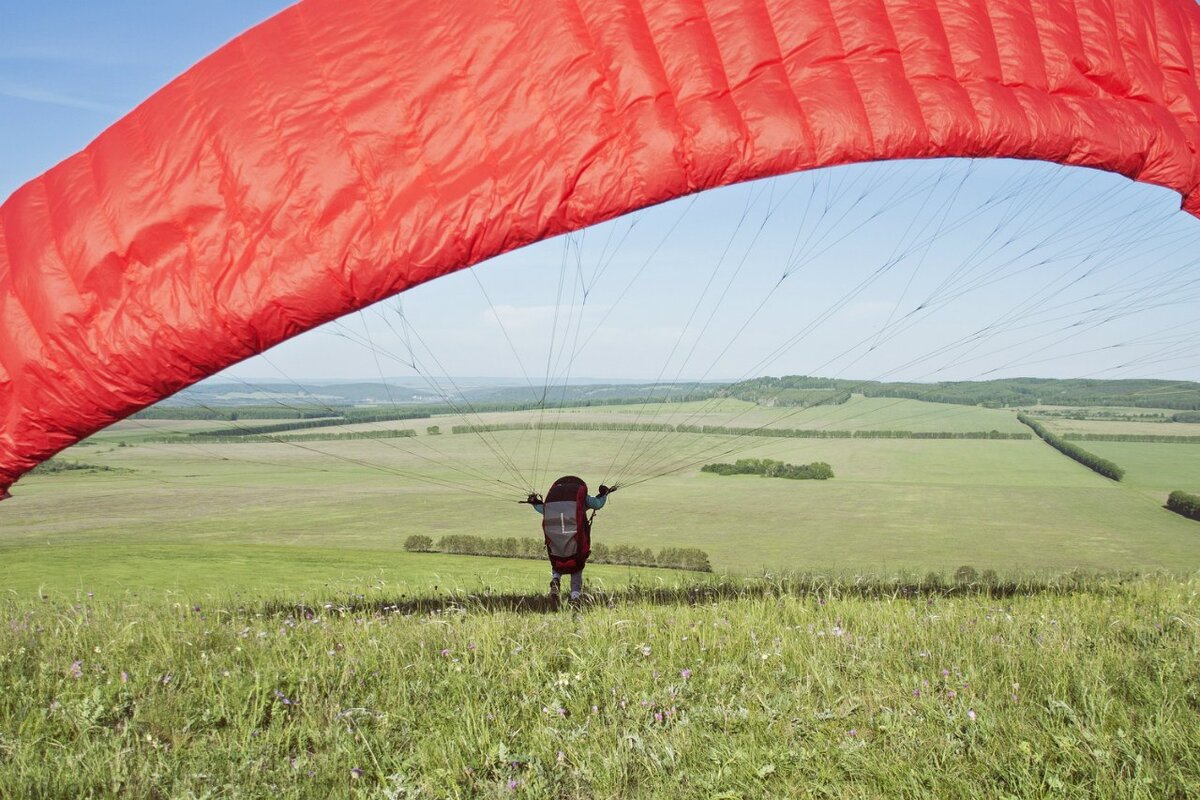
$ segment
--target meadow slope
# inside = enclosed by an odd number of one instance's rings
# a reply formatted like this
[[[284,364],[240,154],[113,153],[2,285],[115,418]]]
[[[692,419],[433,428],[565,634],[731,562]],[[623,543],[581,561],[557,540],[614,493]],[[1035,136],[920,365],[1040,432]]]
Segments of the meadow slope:
[[[1193,580],[1080,581],[1061,587],[1031,584],[998,593],[864,596],[864,584],[746,586],[717,600],[696,589],[634,593],[574,612],[524,613],[496,609],[486,596],[439,602],[441,610],[416,614],[403,598],[372,589],[351,597],[250,599],[217,596],[193,603],[143,602],[131,597],[0,603],[0,797],[354,797],[707,798],[722,797],[1189,798],[1200,781],[1200,582]]]

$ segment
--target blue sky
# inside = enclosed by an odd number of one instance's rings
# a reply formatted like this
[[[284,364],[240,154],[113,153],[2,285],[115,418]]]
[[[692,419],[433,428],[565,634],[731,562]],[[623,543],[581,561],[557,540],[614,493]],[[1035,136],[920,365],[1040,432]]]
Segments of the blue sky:
[[[258,378],[364,378],[413,375],[414,359],[423,372],[560,380],[570,377],[726,379],[759,374],[807,373],[856,378],[961,379],[1014,375],[1200,378],[1200,341],[1193,256],[1200,252],[1200,222],[1180,214],[1175,194],[1093,172],[1010,162],[929,162],[852,167],[719,190],[521,251],[406,293],[404,297],[286,343],[267,356],[233,367],[230,374]],[[0,197],[72,154],[164,83],[237,34],[289,4],[262,0],[92,3],[0,1]]]

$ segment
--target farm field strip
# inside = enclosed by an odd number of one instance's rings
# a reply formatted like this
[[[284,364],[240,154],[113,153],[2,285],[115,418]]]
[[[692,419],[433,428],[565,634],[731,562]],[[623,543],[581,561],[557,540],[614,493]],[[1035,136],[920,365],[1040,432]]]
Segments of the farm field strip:
[[[748,476],[724,477],[699,473],[700,464],[618,494],[597,519],[596,536],[610,543],[652,548],[697,547],[708,553],[715,569],[750,575],[765,569],[950,570],[965,564],[981,569],[1091,568],[1192,570],[1200,567],[1200,540],[1195,523],[1163,510],[1156,494],[1187,487],[1187,476],[1198,474],[1190,460],[1163,460],[1154,449],[1131,461],[1128,485],[1109,482],[1036,441],[757,439],[736,456],[778,459],[790,463],[828,462],[836,475],[830,481],[781,481]],[[213,445],[103,444],[74,448],[63,456],[121,471],[30,476],[17,485],[17,496],[0,507],[0,548],[78,544],[101,549],[157,545],[278,547],[276,558],[334,547],[365,564],[376,551],[398,551],[407,535],[441,536],[454,533],[501,537],[537,535],[537,518],[513,499],[492,499],[416,479],[463,480],[457,469],[465,464],[510,480],[480,437],[466,434],[432,437],[422,433],[421,442],[364,440],[314,443],[308,451],[277,442]],[[538,486],[563,473],[583,474],[595,488],[639,440],[619,432],[581,431],[558,437],[550,462],[535,474],[528,470],[539,444],[531,431],[494,433],[494,438]],[[681,463],[728,450],[732,437],[687,434],[666,439],[662,459]],[[941,429],[936,413],[1006,421],[1010,412],[901,401]],[[885,428],[896,419],[895,400],[859,400],[877,412],[860,417],[864,429]],[[51,581],[71,573],[51,560],[44,569]],[[783,415],[787,409],[756,409],[755,413]],[[1191,448],[1163,444],[1169,454]],[[401,473],[379,472],[366,463]],[[550,437],[542,437],[542,459]]]

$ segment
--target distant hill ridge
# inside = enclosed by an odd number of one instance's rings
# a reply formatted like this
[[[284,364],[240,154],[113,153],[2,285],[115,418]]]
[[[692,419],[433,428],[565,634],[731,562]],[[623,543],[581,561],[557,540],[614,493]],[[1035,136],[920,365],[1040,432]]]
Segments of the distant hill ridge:
[[[972,381],[927,383],[861,381],[803,376],[783,376],[758,378],[727,385],[718,394],[766,405],[810,405],[816,403],[842,402],[840,395],[853,391],[871,397],[895,397],[942,403],[1007,407],[1039,405],[1089,406],[1116,406],[1171,409],[1185,411],[1200,410],[1200,382],[1141,379],[1119,380],[1024,378]]]
[[[665,400],[702,400],[714,397],[730,397],[768,406],[807,406],[845,403],[853,392],[872,397],[896,397],[940,403],[1005,407],[1044,405],[1157,408],[1185,412],[1200,411],[1200,382],[1140,379],[1114,380],[1031,378],[926,383],[866,381],[791,375],[779,377],[762,377],[734,383],[672,384],[637,383],[615,379],[610,383],[573,383],[567,386],[501,385],[500,380],[453,379],[435,387],[406,383],[360,381],[266,382],[202,382],[160,403],[162,407],[214,406],[220,407],[269,405],[337,409],[355,406],[430,405],[467,402],[474,404],[512,404],[517,407],[570,406]]]

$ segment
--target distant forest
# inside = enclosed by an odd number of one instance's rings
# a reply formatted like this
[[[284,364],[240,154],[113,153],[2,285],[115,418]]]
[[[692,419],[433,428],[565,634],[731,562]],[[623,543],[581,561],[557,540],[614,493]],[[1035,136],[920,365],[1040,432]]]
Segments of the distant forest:
[[[952,404],[979,405],[996,408],[1041,405],[1159,408],[1183,411],[1200,411],[1200,383],[1184,381],[1148,380],[1112,380],[1017,378],[975,382],[893,383],[820,378],[807,376],[786,376],[778,378],[763,377],[728,385],[718,391],[718,395],[742,399],[762,405],[792,406],[843,403],[852,391],[871,397],[893,397]]]
[[[539,387],[458,386],[456,391],[446,391],[441,401],[397,385],[373,383],[273,386],[252,394],[230,384],[210,384],[188,389],[161,403],[137,413],[138,418],[231,420],[348,418],[391,415],[413,418],[461,410],[471,413],[549,408],[693,401],[727,397],[775,407],[804,407],[843,404],[856,392],[871,397],[888,397],[997,408],[1048,405],[1075,407],[1123,407],[1171,410],[1174,415],[1155,415],[1178,422],[1200,422],[1200,383],[1184,381],[1014,378],[979,382],[893,383],[798,376],[756,378],[731,384],[601,384],[546,388],[544,398]],[[1106,415],[1136,418],[1120,412],[1097,412]]]

